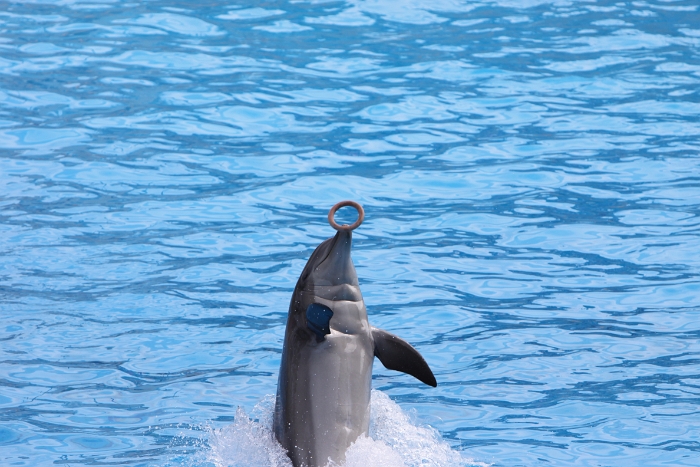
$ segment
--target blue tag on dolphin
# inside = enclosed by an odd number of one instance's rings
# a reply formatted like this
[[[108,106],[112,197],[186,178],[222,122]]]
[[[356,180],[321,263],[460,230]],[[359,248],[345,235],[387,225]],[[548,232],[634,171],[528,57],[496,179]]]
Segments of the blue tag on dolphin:
[[[325,341],[325,335],[330,334],[330,320],[333,315],[333,311],[327,306],[317,303],[312,303],[306,310],[307,327],[316,334],[317,342]]]

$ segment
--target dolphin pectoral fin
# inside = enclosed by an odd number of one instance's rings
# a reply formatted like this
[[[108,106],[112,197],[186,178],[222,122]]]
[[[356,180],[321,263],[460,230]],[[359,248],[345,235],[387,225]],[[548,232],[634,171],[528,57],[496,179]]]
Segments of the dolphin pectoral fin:
[[[325,340],[325,335],[330,334],[330,320],[333,315],[333,311],[327,306],[317,303],[313,303],[307,307],[306,313],[307,326],[316,336],[318,342]]]
[[[413,376],[422,382],[433,387],[437,386],[436,380],[431,370],[421,354],[408,343],[400,338],[388,332],[376,328],[372,328],[372,335],[374,342],[375,349],[374,354],[387,369],[399,371]]]

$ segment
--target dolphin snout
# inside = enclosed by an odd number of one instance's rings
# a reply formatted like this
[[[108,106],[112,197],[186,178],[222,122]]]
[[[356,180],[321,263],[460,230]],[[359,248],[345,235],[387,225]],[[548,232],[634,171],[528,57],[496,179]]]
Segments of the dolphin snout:
[[[359,286],[356,272],[351,258],[352,236],[352,231],[339,230],[333,239],[331,247],[327,255],[318,265],[313,271],[314,283],[317,286],[335,286],[345,284],[355,286]]]

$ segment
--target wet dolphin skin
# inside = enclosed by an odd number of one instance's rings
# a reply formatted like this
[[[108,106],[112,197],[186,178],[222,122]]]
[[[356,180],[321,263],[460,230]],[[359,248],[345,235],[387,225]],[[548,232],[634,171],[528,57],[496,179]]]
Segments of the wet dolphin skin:
[[[410,374],[426,384],[435,387],[437,383],[431,370],[421,355],[409,344],[396,336],[370,326],[351,255],[352,232],[363,220],[364,212],[358,203],[345,201],[334,205],[329,214],[329,221],[337,231],[336,235],[321,243],[312,254],[301,274],[295,288],[290,305],[280,369],[274,417],[274,431],[278,440],[287,451],[295,467],[323,467],[330,461],[343,462],[347,448],[361,435],[368,434],[372,367],[375,355],[387,368]],[[350,226],[336,224],[333,217],[341,206],[351,206],[358,210],[358,220]]]

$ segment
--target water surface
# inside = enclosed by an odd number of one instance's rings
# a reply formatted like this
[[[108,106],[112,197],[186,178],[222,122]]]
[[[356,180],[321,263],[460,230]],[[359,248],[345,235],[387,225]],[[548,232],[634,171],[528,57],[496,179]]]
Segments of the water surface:
[[[407,376],[375,367],[374,387],[398,403],[416,427],[431,426],[462,458],[500,466],[700,466],[700,140],[700,6],[694,1],[515,1],[405,0],[211,3],[157,0],[144,2],[42,0],[0,2],[0,464],[23,466],[74,465],[195,466],[229,462],[233,457],[207,457],[233,426],[238,406],[248,414],[275,389],[288,300],[300,271],[315,246],[333,233],[324,217],[332,204],[346,198],[361,202],[368,216],[354,237],[354,259],[372,324],[399,334],[419,348],[437,375],[438,389],[429,389]]]

